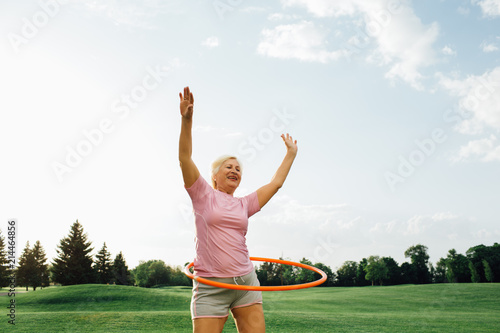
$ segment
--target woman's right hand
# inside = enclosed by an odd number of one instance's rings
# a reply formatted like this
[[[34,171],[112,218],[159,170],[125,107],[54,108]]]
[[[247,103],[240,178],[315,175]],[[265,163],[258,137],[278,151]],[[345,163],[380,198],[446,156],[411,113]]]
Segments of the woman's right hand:
[[[180,102],[180,110],[181,116],[187,119],[191,119],[193,114],[193,109],[194,99],[193,95],[190,91],[189,87],[185,87],[184,90],[184,94],[180,93],[179,92]]]

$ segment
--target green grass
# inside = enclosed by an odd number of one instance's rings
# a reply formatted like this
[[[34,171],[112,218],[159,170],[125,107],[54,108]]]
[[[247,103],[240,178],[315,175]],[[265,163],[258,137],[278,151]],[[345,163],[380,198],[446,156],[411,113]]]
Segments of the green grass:
[[[268,332],[461,332],[500,332],[500,284],[438,284],[434,285],[410,285],[386,287],[339,288],[316,288],[294,291],[264,293],[264,308]],[[145,289],[136,287],[93,285],[54,287],[16,295],[16,324],[13,330],[7,322],[7,305],[9,300],[8,296],[0,296],[0,331],[37,332],[192,332],[189,308],[191,290],[187,287],[174,287],[159,289]],[[223,332],[236,332],[234,323],[230,317]]]

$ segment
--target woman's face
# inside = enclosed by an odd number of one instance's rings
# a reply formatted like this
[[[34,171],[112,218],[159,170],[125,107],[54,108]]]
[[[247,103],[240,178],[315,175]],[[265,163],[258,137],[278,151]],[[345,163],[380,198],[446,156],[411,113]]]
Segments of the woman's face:
[[[233,193],[239,185],[241,180],[241,173],[240,166],[236,159],[229,159],[223,162],[215,176],[216,185],[216,189],[220,190],[229,194]]]

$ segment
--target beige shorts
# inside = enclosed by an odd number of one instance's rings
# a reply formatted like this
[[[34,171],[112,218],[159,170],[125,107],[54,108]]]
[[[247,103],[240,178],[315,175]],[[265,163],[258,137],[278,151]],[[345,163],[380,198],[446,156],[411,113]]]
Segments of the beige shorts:
[[[192,319],[201,318],[216,318],[227,317],[231,309],[248,306],[255,304],[262,303],[262,295],[260,291],[254,291],[236,290],[216,287],[193,281],[193,290],[191,304],[191,313]],[[245,285],[260,286],[257,276],[254,270],[248,274],[240,277],[230,278],[205,278],[214,281],[231,284]]]

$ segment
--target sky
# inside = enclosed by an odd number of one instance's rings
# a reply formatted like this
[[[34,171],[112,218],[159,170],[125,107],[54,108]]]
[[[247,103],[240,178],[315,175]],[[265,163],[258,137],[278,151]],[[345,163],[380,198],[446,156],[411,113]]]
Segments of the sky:
[[[321,262],[335,269],[348,260],[359,261],[372,255],[390,256],[400,264],[408,260],[403,253],[414,244],[426,245],[433,264],[453,248],[463,255],[472,245],[490,245],[500,240],[499,172],[500,160],[500,0],[376,0],[186,1],[43,0],[37,1],[3,1],[0,7],[0,113],[0,229],[5,237],[9,219],[17,219],[18,256],[27,243],[41,242],[50,261],[57,256],[56,247],[69,233],[71,225],[78,219],[97,253],[105,243],[113,259],[121,250],[130,269],[142,260],[159,259],[171,265],[183,265],[194,258],[194,218],[178,163],[178,140],[180,131],[179,92],[188,85],[194,96],[193,159],[206,179],[211,161],[222,154],[236,154],[243,164],[243,178],[235,196],[245,196],[270,181],[287,151],[279,135],[289,132],[298,142],[299,152],[284,187],[260,212],[250,218],[247,242],[250,256]]]

